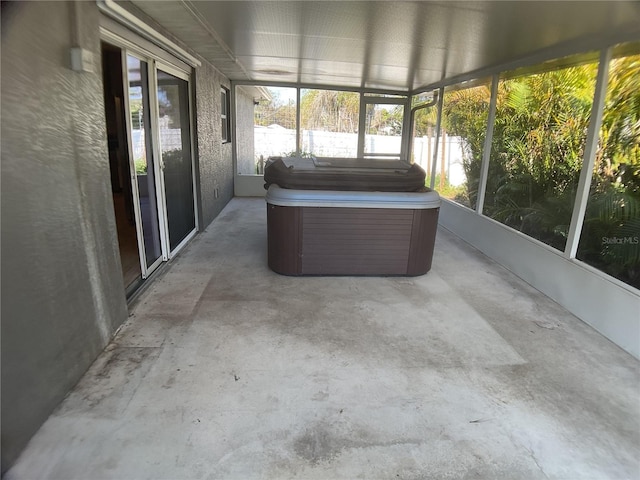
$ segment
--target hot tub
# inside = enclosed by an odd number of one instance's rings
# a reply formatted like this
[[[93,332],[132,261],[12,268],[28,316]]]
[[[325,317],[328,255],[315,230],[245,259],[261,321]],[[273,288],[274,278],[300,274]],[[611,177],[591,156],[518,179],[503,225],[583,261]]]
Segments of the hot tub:
[[[420,192],[380,192],[286,189],[272,183],[267,190],[268,258],[269,267],[277,273],[289,275],[400,275],[413,276],[425,274],[431,268],[440,204],[440,199],[437,192],[426,189]]]
[[[422,190],[425,184],[425,172],[418,164],[411,164],[401,160],[350,158],[343,158],[315,157],[310,158],[292,157],[269,157],[264,170],[265,188],[272,184],[285,188],[307,190],[374,191],[408,192]]]

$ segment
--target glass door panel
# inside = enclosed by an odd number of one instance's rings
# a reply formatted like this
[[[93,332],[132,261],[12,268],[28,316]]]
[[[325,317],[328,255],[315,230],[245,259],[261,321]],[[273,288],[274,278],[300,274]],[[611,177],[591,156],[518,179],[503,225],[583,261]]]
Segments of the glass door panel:
[[[138,191],[138,201],[135,209],[137,216],[139,245],[144,254],[140,256],[144,261],[143,278],[161,262],[162,253],[160,227],[158,215],[158,208],[151,128],[151,117],[149,83],[149,67],[147,63],[131,55],[127,55],[127,75],[129,103],[131,150],[135,173],[132,177],[135,181],[134,191]]]
[[[158,69],[157,74],[158,118],[159,141],[163,172],[167,214],[169,244],[172,252],[196,228],[195,215],[193,176],[189,122],[189,83],[184,80]]]

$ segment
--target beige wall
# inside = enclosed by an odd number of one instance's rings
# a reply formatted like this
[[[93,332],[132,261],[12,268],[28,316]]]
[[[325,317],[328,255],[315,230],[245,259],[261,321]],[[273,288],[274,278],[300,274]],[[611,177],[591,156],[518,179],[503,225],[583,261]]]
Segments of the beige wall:
[[[2,3],[2,113],[1,214],[2,256],[1,310],[2,318],[2,472],[6,471],[35,432],[96,358],[128,315],[122,276],[112,198],[103,99],[99,26],[100,15],[96,2],[28,2]],[[193,74],[197,193],[201,229],[206,227],[233,196],[232,143],[221,144],[220,107],[220,86],[230,83],[205,61]],[[69,67],[70,46],[78,44],[94,54],[94,72],[74,72]]]
[[[253,96],[244,88],[240,86],[236,88],[236,109],[235,113],[236,117],[237,145],[237,159],[236,172],[248,173],[255,174],[254,133],[254,111]]]
[[[2,6],[2,162],[1,167],[2,227],[2,471],[9,466],[35,431],[83,374],[127,316],[112,200],[104,115],[98,31],[98,11],[95,3],[23,2]],[[72,71],[69,67],[69,51],[73,41],[94,54],[95,69],[93,73]],[[73,24],[79,25],[80,31],[74,33]]]

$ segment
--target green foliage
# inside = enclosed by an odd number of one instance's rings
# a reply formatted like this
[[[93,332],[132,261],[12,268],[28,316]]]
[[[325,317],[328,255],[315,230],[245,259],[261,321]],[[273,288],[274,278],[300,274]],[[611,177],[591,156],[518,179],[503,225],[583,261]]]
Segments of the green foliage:
[[[484,212],[491,217],[560,249],[564,248],[577,184],[580,172],[597,66],[590,64],[503,81],[499,84],[489,176]],[[490,92],[486,86],[447,93],[442,123],[450,134],[464,138],[463,164],[467,180],[467,196],[475,207],[486,128]]]
[[[640,196],[635,192],[628,192],[617,186],[592,194],[585,219],[583,234],[581,238],[579,253],[579,258],[620,278],[635,286],[640,288]]]
[[[356,92],[313,89],[302,89],[300,101],[301,128],[307,130],[318,130],[330,132],[357,133],[359,128],[360,94]],[[269,101],[262,101],[254,108],[254,124],[260,126],[279,125],[289,129],[294,129],[296,120],[296,107],[293,101],[283,102],[280,98],[277,89],[272,89],[273,98]],[[388,105],[383,107],[371,104],[367,108],[366,130],[368,134],[401,135],[403,122],[404,109],[402,105]],[[435,119],[429,121],[431,126],[435,125]],[[422,129],[421,123],[418,130]]]
[[[269,88],[272,98],[270,101],[262,101],[254,107],[254,124],[257,126],[269,126],[275,124],[288,129],[296,129],[296,107],[295,102],[292,98],[286,101],[281,98],[281,92],[283,89],[277,87],[275,88]]]
[[[281,156],[287,157],[291,157],[296,156],[304,158],[313,158],[314,156],[315,155],[311,152],[303,151],[302,152],[290,151],[291,152],[286,152]]]
[[[413,136],[416,137],[426,136],[431,137],[434,133],[437,120],[437,108],[434,106],[421,109],[416,111],[414,119]]]
[[[452,199],[459,203],[469,206],[469,203],[465,185],[454,186],[450,184],[447,177],[442,177],[439,173],[435,177],[435,182],[434,184],[435,188],[442,197]],[[425,181],[425,186],[430,187],[430,177],[427,177]]]
[[[147,165],[146,160],[142,158],[139,158],[134,161],[134,163],[136,174],[141,175],[147,174]]]
[[[499,85],[484,212],[491,217],[561,250],[565,247],[578,182],[582,165],[598,64],[588,64],[502,81]],[[591,192],[578,251],[578,258],[640,289],[640,145],[640,54],[612,60]],[[443,126],[448,134],[463,138],[463,165],[467,179],[463,192],[455,195],[475,207],[486,124],[489,95],[479,87],[455,92],[447,92],[444,101]]]
[[[330,90],[321,90],[310,89],[302,91],[301,102],[301,124],[303,129],[335,132],[358,133],[360,95],[356,92],[350,92]]]
[[[367,109],[365,123],[365,133],[372,135],[391,135],[398,136],[402,134],[402,128],[404,112],[404,105],[385,105],[384,107],[378,104],[368,104]]]
[[[467,181],[464,194],[458,194],[458,198],[465,199],[461,203],[472,208],[477,205],[477,195],[486,130],[490,97],[490,89],[485,85],[468,89],[446,92],[443,103],[442,126],[447,135],[457,136],[463,139],[462,149],[463,157],[463,167]]]
[[[578,258],[640,289],[640,54],[612,60],[610,64],[609,80],[592,183],[591,191],[578,252]]]

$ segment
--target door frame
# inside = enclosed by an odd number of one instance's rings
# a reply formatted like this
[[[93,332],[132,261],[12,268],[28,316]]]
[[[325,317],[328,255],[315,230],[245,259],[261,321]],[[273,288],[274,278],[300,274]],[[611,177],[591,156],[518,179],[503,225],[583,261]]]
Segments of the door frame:
[[[191,176],[193,188],[194,222],[194,229],[172,250],[168,251],[168,259],[172,258],[196,235],[199,230],[199,212],[196,191],[196,168],[194,150],[195,145],[193,127],[195,123],[193,120],[193,107],[192,84],[190,73],[176,66],[166,62],[160,59],[155,61],[155,67],[154,74],[156,78],[155,86],[156,90],[155,100],[157,112],[159,108],[157,90],[157,70],[161,70],[187,82],[188,89],[187,93],[188,101],[188,112],[187,119],[189,123],[189,138],[191,169]],[[165,214],[166,216],[166,198],[164,194],[164,175],[162,175],[162,184]],[[166,242],[169,247],[169,232],[167,227],[166,232]],[[156,145],[156,149],[160,147],[159,135]],[[164,163],[162,162],[161,170],[164,172]],[[160,162],[162,157],[158,156]]]
[[[129,166],[130,178],[134,200],[134,210],[142,278],[146,279],[162,262],[168,260],[167,245],[164,232],[166,231],[166,206],[164,196],[164,190],[160,170],[160,163],[157,155],[158,151],[157,120],[157,102],[153,100],[158,94],[154,90],[156,74],[152,60],[130,48],[121,48],[123,69],[123,79],[125,116],[126,124],[127,145],[129,156]],[[134,57],[141,61],[147,63],[147,85],[149,100],[149,124],[150,143],[152,147],[147,163],[151,162],[154,177],[155,195],[155,208],[157,212],[161,254],[151,265],[147,266],[146,248],[144,242],[144,233],[140,203],[140,195],[134,161],[130,100],[130,87],[127,72],[128,72],[127,61],[128,56]]]
[[[122,57],[125,121],[128,155],[129,153],[129,173],[132,189],[139,255],[142,280],[146,278],[163,263],[174,257],[200,230],[197,192],[194,133],[193,88],[191,66],[156,46],[106,17],[101,17],[100,40],[120,48],[122,52]],[[194,229],[172,250],[170,249],[164,176],[160,146],[158,119],[158,110],[157,72],[158,68],[187,82],[188,88],[188,112],[190,152],[192,175],[194,214]],[[129,95],[129,85],[127,73],[127,55],[131,55],[148,64],[148,85],[150,113],[151,153],[154,170],[154,183],[156,190],[156,205],[160,234],[161,256],[147,268],[140,204],[140,199],[133,157]]]

